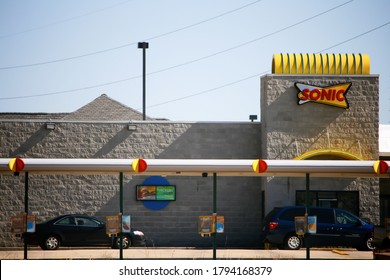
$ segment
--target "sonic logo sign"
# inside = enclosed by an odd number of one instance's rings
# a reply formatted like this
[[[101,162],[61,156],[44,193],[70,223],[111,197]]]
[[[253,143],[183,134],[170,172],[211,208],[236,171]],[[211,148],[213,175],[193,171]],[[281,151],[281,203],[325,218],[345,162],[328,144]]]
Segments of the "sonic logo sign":
[[[347,93],[352,84],[353,83],[344,83],[330,86],[326,87],[321,87],[299,83],[298,82],[294,84],[299,91],[298,95],[298,105],[302,105],[308,102],[312,102],[324,104],[328,105],[347,109],[349,106],[346,96]]]

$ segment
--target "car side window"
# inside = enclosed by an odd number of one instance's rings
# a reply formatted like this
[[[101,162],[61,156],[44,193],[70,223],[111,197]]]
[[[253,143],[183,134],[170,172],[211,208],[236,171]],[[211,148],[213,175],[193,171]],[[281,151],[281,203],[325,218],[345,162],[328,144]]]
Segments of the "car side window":
[[[77,217],[76,220],[78,226],[85,226],[94,227],[98,227],[100,223],[99,222],[95,220],[82,217]]]
[[[334,224],[334,214],[333,210],[325,209],[315,208],[309,210],[309,215],[316,216],[317,216],[317,222],[320,223],[325,223]]]
[[[343,224],[348,225],[348,224],[352,225],[358,223],[359,220],[355,217],[352,215],[344,211],[340,210],[336,210],[336,223],[341,224]]]
[[[68,217],[64,218],[54,224],[61,225],[75,225],[75,219],[72,217]]]

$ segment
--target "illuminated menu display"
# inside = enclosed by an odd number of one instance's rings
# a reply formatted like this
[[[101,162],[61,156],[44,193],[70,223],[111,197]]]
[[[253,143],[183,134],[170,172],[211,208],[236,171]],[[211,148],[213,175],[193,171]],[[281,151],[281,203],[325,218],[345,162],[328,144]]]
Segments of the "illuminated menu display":
[[[141,185],[137,185],[136,188],[136,199],[140,201],[175,201],[176,199],[176,186],[171,185],[159,186]]]

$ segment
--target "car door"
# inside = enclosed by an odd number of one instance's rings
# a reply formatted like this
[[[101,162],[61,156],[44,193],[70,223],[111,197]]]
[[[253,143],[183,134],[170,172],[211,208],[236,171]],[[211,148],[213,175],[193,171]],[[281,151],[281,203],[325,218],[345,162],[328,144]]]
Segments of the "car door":
[[[363,229],[361,221],[355,216],[348,212],[340,209],[335,209],[336,216],[336,220],[335,227],[339,234],[339,240],[338,245],[343,246],[359,246],[365,233],[364,229]]]
[[[91,217],[79,216],[74,217],[77,225],[78,245],[100,245],[109,243],[109,239],[106,233],[104,223],[98,220]]]
[[[321,208],[311,208],[308,215],[317,217],[317,231],[315,234],[311,234],[310,239],[310,244],[320,246],[328,246],[336,244],[338,242],[339,234],[337,230],[334,226],[335,217],[333,209]]]
[[[63,244],[70,244],[70,245],[78,242],[77,229],[75,218],[72,216],[68,216],[59,220],[52,225],[52,229],[50,229],[50,232],[60,235]]]

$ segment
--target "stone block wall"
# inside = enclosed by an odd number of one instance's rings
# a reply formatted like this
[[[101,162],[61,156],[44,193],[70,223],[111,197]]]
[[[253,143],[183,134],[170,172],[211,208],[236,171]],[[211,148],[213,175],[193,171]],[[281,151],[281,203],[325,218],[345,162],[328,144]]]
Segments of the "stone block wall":
[[[25,158],[167,158],[251,159],[260,157],[260,123],[184,123],[162,122],[136,122],[137,131],[128,131],[126,123],[104,123],[55,121],[55,130],[46,130],[45,121],[34,120],[24,121],[0,120],[1,132],[0,158],[18,157]],[[148,244],[155,246],[211,246],[212,240],[208,238],[201,238],[197,233],[197,216],[213,214],[212,192],[213,180],[211,173],[206,179],[199,174],[199,177],[167,177],[168,182],[177,186],[177,199],[161,210],[151,210],[135,199],[135,186],[142,183],[146,178],[142,176],[124,175],[124,213],[132,216],[133,226],[143,231],[149,240]],[[103,218],[108,215],[113,215],[119,213],[119,175],[47,175],[29,174],[29,210],[38,215],[38,222],[66,213],[85,213]],[[233,247],[260,247],[261,201],[261,179],[240,177],[217,177],[217,205],[218,213],[225,216],[226,233],[218,235],[218,246]],[[22,242],[10,235],[10,217],[24,211],[24,172],[18,176],[0,175],[0,247],[21,246]]]
[[[293,159],[309,151],[321,149],[338,150],[347,152],[365,160],[375,160],[379,159],[378,142],[379,104],[379,77],[374,75],[366,76],[338,76],[274,75],[268,75],[261,78],[261,92],[262,152],[264,157],[270,159]],[[379,179],[355,179],[346,183],[341,179],[334,179],[314,178],[310,180],[317,190],[358,190],[360,198],[360,216],[374,223],[378,223],[379,203]],[[298,106],[298,91],[294,85],[295,82],[322,87],[348,82],[353,83],[346,96],[350,107],[346,109],[310,102]],[[287,178],[264,179],[264,189],[266,193],[266,212],[276,206],[291,204],[295,201],[295,190],[305,189],[305,185],[301,183],[291,183],[287,189]]]
[[[366,160],[378,159],[378,142],[379,134],[378,130],[379,118],[379,80],[377,76],[310,76],[270,75],[262,78],[261,121],[265,131],[262,135],[265,157],[269,159],[292,159],[310,150],[323,149],[336,149],[346,151]],[[297,98],[298,90],[294,87],[295,82],[323,87],[348,82],[353,82],[346,96],[349,103],[349,109],[338,108],[312,102],[302,105],[297,105]]]

